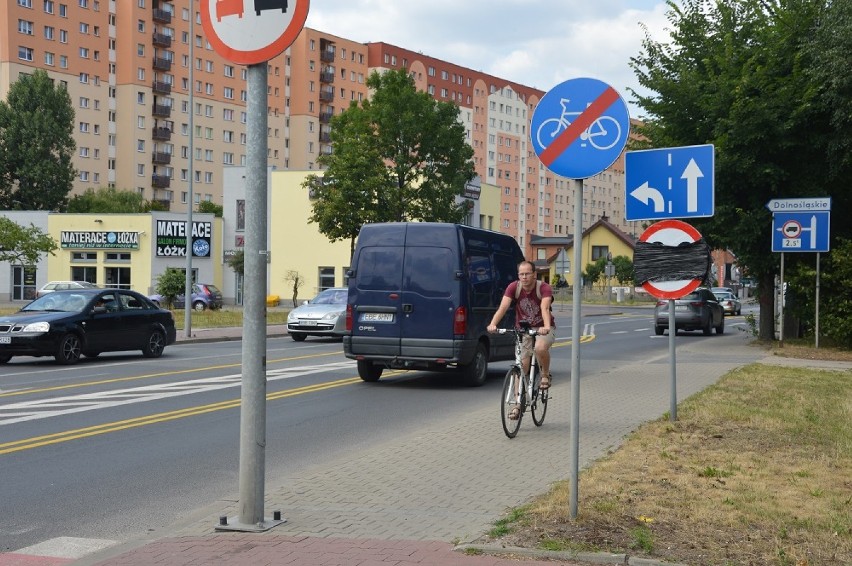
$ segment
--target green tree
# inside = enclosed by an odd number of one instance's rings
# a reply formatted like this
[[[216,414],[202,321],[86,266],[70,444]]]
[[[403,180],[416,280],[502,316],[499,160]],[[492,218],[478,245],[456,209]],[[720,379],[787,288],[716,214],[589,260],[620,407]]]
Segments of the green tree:
[[[198,206],[198,213],[210,213],[214,214],[214,216],[219,218],[223,217],[223,206],[210,201],[204,201],[200,202]]]
[[[649,113],[642,132],[655,148],[712,143],[716,147],[714,217],[692,221],[712,247],[731,249],[748,272],[757,279],[761,311],[759,338],[770,340],[773,335],[774,305],[772,291],[780,255],[771,253],[771,216],[765,206],[769,199],[833,195],[833,210],[852,213],[852,200],[841,184],[843,177],[825,162],[838,130],[831,128],[831,115],[818,97],[821,88],[810,69],[814,62],[813,42],[826,36],[824,16],[831,0],[744,0],[737,2],[684,0],[678,4],[669,1],[670,42],[658,42],[646,36],[641,53],[630,60],[641,85],[652,93],[644,96],[633,92],[636,103]],[[849,68],[847,54],[841,68]]]
[[[612,260],[615,267],[615,278],[621,286],[628,285],[632,287],[634,284],[634,265],[628,256],[617,256]]]
[[[28,228],[23,227],[6,217],[0,215],[0,262],[8,262],[21,265],[35,265],[41,255],[49,253],[54,256],[54,250],[58,247],[56,241],[50,236],[31,224]]]
[[[171,308],[174,303],[177,296],[184,294],[186,282],[185,270],[176,268],[166,268],[166,270],[157,277],[156,292],[163,296],[166,308]]]
[[[71,190],[75,172],[71,160],[76,146],[72,136],[74,127],[74,113],[66,87],[59,82],[55,85],[45,71],[37,70],[31,75],[25,75],[11,85],[6,101],[0,101],[0,209],[14,210],[64,210]]]
[[[318,162],[326,169],[324,179],[310,175],[303,185],[310,191],[313,199],[311,221],[332,241],[349,239],[352,251],[360,226],[367,222],[417,221],[458,222],[468,213],[465,203],[456,203],[456,197],[463,195],[465,184],[474,178],[473,149],[466,143],[464,128],[459,119],[459,108],[452,104],[435,100],[426,93],[417,91],[413,80],[405,69],[370,75],[367,84],[373,91],[373,97],[359,105],[353,102],[348,109],[331,120],[332,153],[320,156]]]
[[[244,275],[244,261],[245,255],[243,249],[240,249],[231,256],[227,258],[226,262],[229,266],[236,273],[240,275]]]
[[[97,189],[87,189],[83,194],[73,196],[68,203],[67,212],[72,213],[142,213],[150,211],[150,203],[138,192],[117,189],[110,187],[102,187]]]

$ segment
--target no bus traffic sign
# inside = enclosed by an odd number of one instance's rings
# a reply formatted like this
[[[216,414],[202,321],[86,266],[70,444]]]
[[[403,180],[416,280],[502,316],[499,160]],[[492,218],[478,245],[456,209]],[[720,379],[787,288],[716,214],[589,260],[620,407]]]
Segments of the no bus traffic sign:
[[[210,44],[219,55],[232,62],[247,65],[257,64],[268,61],[280,54],[293,43],[305,24],[309,7],[309,0],[201,0],[201,18],[204,31]]]

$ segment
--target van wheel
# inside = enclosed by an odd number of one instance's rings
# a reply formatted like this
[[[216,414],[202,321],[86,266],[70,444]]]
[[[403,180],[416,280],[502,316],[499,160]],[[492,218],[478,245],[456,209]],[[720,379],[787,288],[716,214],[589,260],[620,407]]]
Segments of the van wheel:
[[[357,362],[357,367],[359,375],[364,382],[375,382],[379,380],[383,371],[383,367],[367,361],[359,360]]]
[[[487,378],[487,372],[488,358],[485,345],[480,341],[477,345],[472,361],[468,364],[461,366],[462,378],[465,385],[473,387],[483,385]]]

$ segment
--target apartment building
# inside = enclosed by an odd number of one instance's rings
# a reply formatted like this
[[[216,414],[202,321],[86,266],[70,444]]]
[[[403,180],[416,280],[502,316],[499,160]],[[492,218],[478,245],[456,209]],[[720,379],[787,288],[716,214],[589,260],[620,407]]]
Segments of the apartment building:
[[[172,212],[186,211],[187,203],[209,200],[222,205],[223,167],[246,164],[246,68],[228,62],[216,54],[204,36],[200,21],[200,0],[9,0],[0,4],[0,97],[19,76],[39,68],[67,86],[75,110],[76,168],[78,173],[73,192],[107,186],[139,192],[145,199],[158,201]],[[369,96],[366,80],[372,70],[407,68],[418,86],[436,99],[458,104],[481,182],[501,189],[499,230],[514,235],[532,258],[531,236],[563,237],[572,235],[577,182],[553,175],[540,163],[529,141],[529,125],[542,91],[382,42],[363,44],[305,27],[290,48],[268,63],[268,165],[278,170],[317,170],[317,157],[330,151],[330,117]],[[583,226],[589,226],[602,216],[630,235],[637,229],[624,221],[623,158],[607,171],[583,183]]]

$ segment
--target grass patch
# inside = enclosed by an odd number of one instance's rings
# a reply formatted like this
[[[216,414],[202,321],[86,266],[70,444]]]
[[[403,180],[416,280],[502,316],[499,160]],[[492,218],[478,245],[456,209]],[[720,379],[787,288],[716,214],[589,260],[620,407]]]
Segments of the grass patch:
[[[621,447],[580,474],[577,520],[569,520],[570,483],[558,482],[553,489],[516,513],[511,513],[500,523],[501,542],[513,546],[559,549],[589,549],[701,566],[731,564],[799,565],[806,566],[852,564],[852,371],[827,371],[753,364],[727,374],[717,384],[681,403],[675,424],[664,418],[645,424],[627,438]]]

